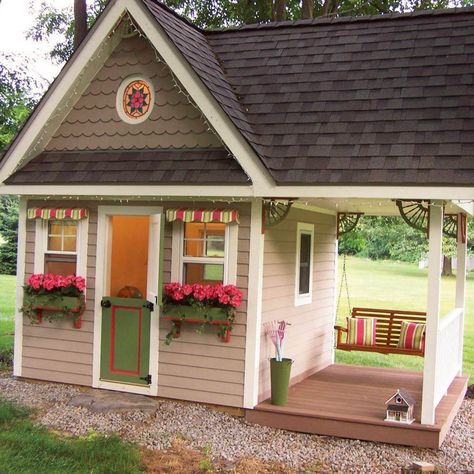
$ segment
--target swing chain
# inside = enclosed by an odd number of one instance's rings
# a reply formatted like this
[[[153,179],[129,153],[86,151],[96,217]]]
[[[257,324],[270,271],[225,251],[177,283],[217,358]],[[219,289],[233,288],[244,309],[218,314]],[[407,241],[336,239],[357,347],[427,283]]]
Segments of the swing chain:
[[[349,313],[351,310],[351,305],[349,291],[347,275],[346,266],[346,254],[344,254],[343,257],[343,266],[341,279],[341,283],[339,291],[338,301],[337,303],[336,314],[337,314],[339,309],[343,286],[345,285],[346,294],[348,305]]]

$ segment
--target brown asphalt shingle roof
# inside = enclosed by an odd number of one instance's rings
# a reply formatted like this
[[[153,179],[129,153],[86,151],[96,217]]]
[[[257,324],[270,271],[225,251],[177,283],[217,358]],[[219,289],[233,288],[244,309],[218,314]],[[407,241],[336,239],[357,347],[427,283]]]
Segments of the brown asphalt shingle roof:
[[[258,154],[278,184],[337,184],[454,185],[472,184],[474,177],[474,9],[423,12],[356,18],[320,19],[243,27],[218,31],[200,31],[152,0],[143,0],[156,19]]]
[[[43,152],[6,180],[6,184],[84,184],[175,184],[179,183],[194,184],[249,184],[248,178],[235,159],[228,155],[227,151],[218,149],[191,149],[187,150],[164,149],[160,150],[125,150],[54,152]]]

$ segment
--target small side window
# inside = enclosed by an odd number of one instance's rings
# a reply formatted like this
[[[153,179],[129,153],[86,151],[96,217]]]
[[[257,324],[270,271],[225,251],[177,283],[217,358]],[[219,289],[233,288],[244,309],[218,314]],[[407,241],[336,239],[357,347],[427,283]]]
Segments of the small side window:
[[[61,220],[49,220],[47,223],[47,242],[44,257],[44,273],[51,273],[61,275],[77,274],[77,248],[78,226],[77,221]]]
[[[297,227],[296,252],[295,304],[297,306],[312,303],[312,285],[313,263],[314,231],[314,224],[298,223]]]

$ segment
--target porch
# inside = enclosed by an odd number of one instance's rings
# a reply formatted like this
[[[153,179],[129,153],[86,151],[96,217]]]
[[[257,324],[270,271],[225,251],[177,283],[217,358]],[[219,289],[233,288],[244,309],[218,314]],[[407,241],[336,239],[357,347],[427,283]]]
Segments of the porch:
[[[333,364],[298,383],[290,388],[287,405],[283,406],[273,406],[268,399],[259,404],[252,410],[247,410],[246,417],[247,421],[276,428],[309,433],[430,448],[439,449],[461,404],[467,388],[467,376],[456,376],[450,385],[447,394],[443,396],[435,411],[435,423],[431,425],[420,424],[423,381],[423,373],[399,369],[355,366]],[[385,402],[395,393],[396,389],[404,387],[416,400],[414,415],[416,421],[410,425],[384,421],[385,415]]]

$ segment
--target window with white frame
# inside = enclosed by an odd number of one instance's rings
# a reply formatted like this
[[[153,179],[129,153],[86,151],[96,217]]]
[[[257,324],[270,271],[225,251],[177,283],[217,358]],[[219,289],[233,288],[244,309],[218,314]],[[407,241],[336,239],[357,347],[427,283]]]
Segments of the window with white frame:
[[[314,238],[314,225],[305,223],[297,223],[296,254],[295,289],[295,306],[312,303],[313,258]]]
[[[86,271],[85,262],[86,262],[85,253],[87,247],[85,226],[87,221],[86,219],[78,220],[60,219],[62,220],[48,219],[37,219],[37,236],[35,250],[35,273],[51,273],[59,275],[67,275],[71,274],[80,275],[85,275]]]
[[[187,284],[214,284],[218,283],[229,284],[236,284],[237,236],[237,226],[232,224],[193,222],[174,222],[173,227],[172,279]]]

